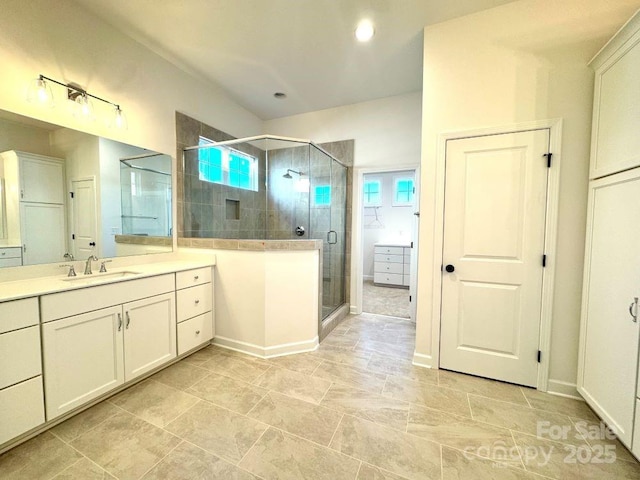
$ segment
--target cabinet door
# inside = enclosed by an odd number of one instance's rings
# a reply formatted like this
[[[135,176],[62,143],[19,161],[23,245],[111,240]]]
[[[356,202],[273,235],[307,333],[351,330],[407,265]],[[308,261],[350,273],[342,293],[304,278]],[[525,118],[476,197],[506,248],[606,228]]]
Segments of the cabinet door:
[[[64,203],[64,180],[63,163],[58,160],[26,156],[20,155],[20,172],[21,194],[21,201],[29,202],[48,203],[56,203],[60,204]]]
[[[123,310],[125,322],[124,335],[125,361],[125,380],[128,381],[157,367],[176,357],[176,328],[175,293],[172,292],[128,303],[123,306]]]
[[[578,389],[587,402],[616,433],[620,439],[627,447],[631,447],[634,414],[640,324],[632,317],[638,313],[634,298],[640,297],[640,257],[638,246],[640,235],[640,168],[592,182],[589,194],[588,219],[579,362]]]
[[[122,310],[120,305],[47,323],[42,326],[43,342],[44,371],[47,419],[50,420],[107,392],[124,382],[122,320]]]
[[[65,217],[63,205],[38,203],[29,203],[21,202],[20,206],[21,214],[21,232],[23,247],[23,265],[28,265],[60,262],[64,261],[64,254],[66,250],[65,233]]]

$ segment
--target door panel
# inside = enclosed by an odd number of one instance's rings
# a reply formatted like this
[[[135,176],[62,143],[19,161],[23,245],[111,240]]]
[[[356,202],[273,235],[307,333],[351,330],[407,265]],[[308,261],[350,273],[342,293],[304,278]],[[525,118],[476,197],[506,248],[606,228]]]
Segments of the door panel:
[[[548,169],[544,154],[548,153],[549,130],[532,131],[455,140],[447,142],[446,160],[445,211],[443,263],[455,267],[453,272],[443,271],[441,326],[441,350],[440,367],[453,370],[530,386],[536,386],[542,284],[547,182]]]
[[[76,180],[72,181],[72,187],[74,195],[72,199],[72,219],[73,223],[72,232],[76,238],[72,240],[73,248],[73,253],[76,258],[86,259],[91,255],[97,254],[96,240],[97,236],[97,218],[95,188],[94,181],[92,180]]]

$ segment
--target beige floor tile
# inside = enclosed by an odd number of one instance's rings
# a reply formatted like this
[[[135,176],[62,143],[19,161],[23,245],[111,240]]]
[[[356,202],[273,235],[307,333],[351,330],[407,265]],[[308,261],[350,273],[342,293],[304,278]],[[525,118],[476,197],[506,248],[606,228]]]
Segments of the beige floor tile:
[[[384,388],[383,395],[398,399],[404,401],[421,405],[454,414],[467,417],[471,417],[467,395],[459,391],[425,383],[389,376]]]
[[[505,465],[488,460],[466,453],[446,447],[442,447],[442,464],[443,480],[543,480],[543,477],[530,473],[518,468],[509,467]]]
[[[239,461],[268,427],[254,420],[200,400],[194,407],[165,427],[166,430],[206,450],[235,464]]]
[[[506,383],[445,370],[439,370],[439,385],[469,393],[526,406],[528,406],[521,387]]]
[[[520,450],[525,466],[527,470],[559,480],[637,480],[640,476],[640,464],[636,462],[628,462],[603,455],[597,455],[585,444],[580,446],[568,445],[541,439],[529,435],[514,433],[514,438]]]
[[[164,384],[181,390],[185,390],[208,375],[210,372],[193,364],[181,361],[170,366],[164,369],[151,377],[154,380]]]
[[[343,364],[326,361],[319,366],[315,371],[313,375],[315,377],[322,378],[334,382],[348,385],[365,390],[371,391],[377,393],[381,393],[385,383],[386,375],[357,368]]]
[[[71,441],[117,413],[120,412],[120,409],[107,401],[103,401],[58,425],[51,430],[58,437],[67,442]]]
[[[433,384],[438,384],[438,370],[422,367],[414,366],[411,361],[394,357],[373,353],[372,357],[367,365],[367,369],[373,371],[406,378],[417,381]]]
[[[252,409],[248,416],[264,423],[323,445],[328,445],[342,417],[342,413],[332,410],[304,401],[293,398],[274,392],[270,392]]]
[[[248,480],[257,480],[253,475],[189,443],[183,442],[144,476],[142,480]]]
[[[510,431],[506,429],[474,421],[469,418],[455,415],[436,410],[411,405],[408,421],[407,432],[414,435],[419,436],[428,440],[494,460],[522,468],[522,464]]]
[[[261,387],[276,391],[285,395],[316,404],[318,404],[331,385],[330,381],[324,379],[277,367],[272,367],[261,376],[254,384]]]
[[[408,318],[410,315],[410,310],[409,293],[408,289],[389,287],[374,284],[372,280],[365,280],[363,283],[362,296],[362,307],[365,312],[383,315],[388,315]]]
[[[220,354],[221,349],[213,346],[208,346],[184,358],[182,361],[191,364],[200,365]]]
[[[321,344],[318,349],[310,354],[324,360],[331,361],[335,363],[340,363],[352,366],[358,368],[366,368],[372,354],[371,352],[355,352],[351,350],[335,347],[328,346]]]
[[[49,479],[58,473],[63,471],[78,461],[82,456],[75,450],[49,432],[46,432],[5,453],[0,456],[0,479],[5,480],[32,480]]]
[[[399,430],[405,431],[407,423],[407,419],[409,411],[409,404],[404,402],[364,390],[358,389],[347,385],[337,384],[333,384],[323,399],[321,405],[383,425]]]
[[[83,457],[74,464],[66,469],[61,473],[55,476],[52,480],[115,480],[116,477],[113,476],[97,465],[86,458]]]
[[[229,356],[221,353],[200,366],[215,373],[248,382],[252,382],[268,369],[268,365],[245,358],[237,356]]]
[[[245,414],[257,404],[267,392],[267,390],[245,382],[217,374],[211,373],[211,374],[187,390],[187,393],[194,395],[200,398],[237,412]]]
[[[381,329],[375,330],[371,330],[367,329],[358,333],[354,332],[350,332],[345,335],[354,335],[361,342],[365,342],[372,341],[384,343],[397,344],[400,336],[400,334],[394,331],[388,331]]]
[[[200,401],[194,396],[164,384],[148,379],[127,389],[110,399],[113,404],[129,412],[158,427],[163,427]]]
[[[323,360],[309,353],[302,353],[304,354],[289,355],[272,358],[267,361],[272,364],[278,367],[287,369],[310,375],[321,364]]]
[[[137,479],[142,475],[180,443],[179,439],[169,433],[125,412],[120,412],[73,441],[71,445],[101,467],[121,480]]]
[[[367,352],[376,352],[409,360],[413,358],[415,347],[414,343],[397,344],[393,344],[369,340],[360,342],[354,347],[354,351]]]
[[[584,401],[553,395],[548,393],[526,388],[522,389],[532,408],[564,414],[573,417],[588,420],[598,420],[598,418]]]
[[[394,332],[400,335],[411,335],[415,337],[416,328],[416,324],[414,322],[407,320],[400,322],[395,320],[391,322],[384,325],[384,332]]]
[[[340,424],[329,447],[340,452],[410,479],[422,480],[429,479],[440,479],[440,446],[432,442],[401,432],[349,415],[345,415]]]
[[[359,461],[345,456],[337,452],[272,428],[269,428],[238,465],[265,480],[350,480],[355,479],[359,466]]]
[[[572,422],[592,448],[597,452],[613,451],[618,459],[628,461],[635,462],[636,460],[629,451],[616,437],[614,433],[607,427],[605,423],[601,421],[597,422],[571,418]]]
[[[557,434],[561,429],[566,429],[566,435],[562,433],[562,442],[578,445],[582,445],[585,441],[567,416],[557,413],[534,409],[492,399],[470,395],[470,402],[473,418],[478,421],[533,435],[539,435],[543,438],[550,439],[558,439]]]
[[[395,474],[365,463],[362,463],[361,467],[358,473],[357,480],[405,480],[405,478]]]
[[[344,334],[340,335],[331,334],[322,341],[322,345],[326,346],[330,346],[343,348],[348,349],[355,347],[359,340],[359,336],[352,334],[349,332]]]

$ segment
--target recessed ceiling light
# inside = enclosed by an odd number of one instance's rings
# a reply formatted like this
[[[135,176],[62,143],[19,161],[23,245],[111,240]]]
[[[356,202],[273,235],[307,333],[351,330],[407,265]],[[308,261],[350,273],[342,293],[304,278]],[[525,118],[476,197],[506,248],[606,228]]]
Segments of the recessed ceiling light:
[[[362,42],[366,42],[370,40],[373,36],[375,32],[374,28],[371,22],[367,20],[362,20],[358,25],[355,31],[355,35],[358,41]]]
[[[281,92],[277,92],[273,94],[274,97],[278,99],[282,99],[286,98],[287,95],[285,93]]]

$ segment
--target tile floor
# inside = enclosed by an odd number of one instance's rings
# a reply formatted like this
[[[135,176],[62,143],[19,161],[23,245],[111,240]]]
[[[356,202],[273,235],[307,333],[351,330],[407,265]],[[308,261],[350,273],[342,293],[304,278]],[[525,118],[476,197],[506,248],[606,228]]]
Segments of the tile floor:
[[[597,438],[598,420],[585,403],[514,386],[445,371],[418,368],[410,364],[416,328],[408,320],[364,314],[348,318],[312,353],[262,360],[211,346],[193,355],[0,456],[0,479],[78,479],[251,479],[388,480],[411,479],[640,479],[640,466],[617,441]]]
[[[365,280],[363,283],[363,311],[369,313],[406,318],[410,318],[409,290],[405,288],[391,287],[386,287],[378,285],[374,285],[372,280]]]

